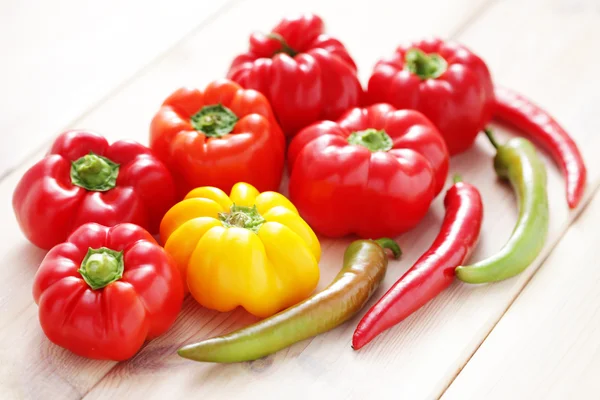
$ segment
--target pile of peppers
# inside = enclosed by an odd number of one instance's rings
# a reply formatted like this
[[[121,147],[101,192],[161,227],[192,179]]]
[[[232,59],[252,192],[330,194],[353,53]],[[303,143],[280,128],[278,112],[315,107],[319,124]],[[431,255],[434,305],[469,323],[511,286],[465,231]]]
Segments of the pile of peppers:
[[[533,143],[520,136],[499,144],[488,125],[494,118],[510,125],[547,151],[565,175],[568,207],[577,208],[585,192],[586,167],[574,140],[550,115],[518,93],[495,85],[485,62],[465,46],[436,38],[401,44],[392,55],[378,61],[364,91],[358,78],[356,64],[341,41],[327,34],[322,19],[312,13],[284,19],[269,33],[252,34],[248,51],[234,58],[226,78],[215,80],[203,88],[179,88],[166,98],[150,123],[149,146],[126,140],[110,143],[98,133],[80,130],[67,131],[57,138],[46,155],[24,174],[13,193],[13,208],[19,225],[29,242],[48,251],[33,281],[33,298],[39,306],[39,324],[49,340],[81,356],[120,361],[133,357],[147,341],[167,331],[174,323],[188,294],[204,307],[225,312],[241,307],[261,320],[237,331],[183,346],[177,354],[195,361],[228,363],[254,360],[343,324],[361,311],[383,281],[388,263],[387,249],[396,258],[402,254],[395,238],[418,225],[446,184],[450,156],[470,150],[477,136],[485,133],[495,154],[491,161],[499,178],[508,182],[517,194],[519,215],[512,235],[498,253],[468,265],[469,259],[478,242],[484,214],[482,198],[477,188],[456,176],[444,196],[445,216],[433,245],[364,313],[351,339],[355,351],[407,318],[457,280],[473,284],[489,283],[515,277],[533,263],[545,245],[549,219],[546,168]],[[317,234],[329,237],[359,236],[346,250],[339,273],[325,289],[315,293],[320,276],[321,248]],[[279,192],[286,165],[289,176],[289,198]]]

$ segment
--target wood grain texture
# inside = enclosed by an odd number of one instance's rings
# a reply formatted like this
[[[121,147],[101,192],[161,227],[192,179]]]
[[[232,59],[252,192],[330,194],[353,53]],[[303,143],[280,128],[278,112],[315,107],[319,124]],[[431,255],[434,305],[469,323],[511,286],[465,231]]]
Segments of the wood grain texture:
[[[600,196],[595,196],[592,202],[569,229],[564,237],[548,259],[531,281],[443,396],[441,400],[496,399],[597,399],[600,392],[600,382],[597,377],[600,372],[600,296],[598,290],[600,279],[600,261],[597,256],[597,228],[600,221]]]
[[[248,34],[254,30],[269,29],[284,15],[309,9],[317,10],[326,18],[330,31],[343,37],[351,51],[359,50],[363,77],[367,76],[378,56],[392,51],[396,44],[395,36],[383,41],[366,42],[361,30],[354,29],[353,22],[368,14],[373,19],[381,9],[398,8],[396,1],[376,1],[349,9],[339,7],[336,1],[321,2],[312,0],[300,5],[274,1],[242,2],[173,49],[166,57],[147,68],[129,84],[97,108],[92,110],[71,126],[95,129],[111,139],[130,138],[146,143],[149,121],[164,98],[180,85],[203,85],[216,78],[224,75],[232,56],[246,48]],[[31,284],[36,268],[45,253],[25,241],[12,215],[10,202],[13,189],[24,171],[46,152],[44,148],[0,182],[0,211],[5,222],[1,235],[0,251],[6,266],[0,288],[0,336],[7,345],[0,348],[0,386],[9,398],[41,398],[66,399],[81,398],[117,363],[88,360],[73,355],[49,342],[42,333],[37,320],[37,308],[31,299]],[[144,380],[148,384],[169,371],[187,367],[172,353],[182,343],[228,331],[251,322],[252,317],[241,311],[225,315],[204,309],[188,299],[176,324],[167,334],[152,342],[130,362],[118,366],[107,380],[109,387],[100,387],[91,396],[97,396],[118,386],[122,392],[140,396],[138,383]],[[424,25],[419,20],[396,28],[396,16],[391,12],[378,24],[372,26],[374,37],[390,34],[390,26],[402,36],[409,36],[410,32],[446,35],[459,27],[484,1],[455,0],[442,3]],[[320,287],[324,286],[337,272],[346,241],[323,243],[322,276]],[[252,373],[268,370],[273,360],[268,359],[251,364]],[[423,13],[426,7],[404,2],[401,9],[417,14]],[[301,353],[308,343],[304,343],[277,355],[287,357]],[[220,388],[217,379],[212,386],[220,396],[236,388]],[[15,127],[28,131],[31,121],[25,120],[21,126],[15,119]],[[26,138],[28,145],[41,142],[41,136]],[[68,114],[70,119],[82,110],[70,107]],[[67,99],[58,96],[54,106],[64,105]],[[74,90],[64,91],[75,99],[81,94]],[[52,88],[40,89],[46,95],[53,92]],[[224,369],[226,379],[234,370]],[[131,386],[120,385],[129,381]],[[50,131],[48,122],[45,132]],[[230,32],[235,26],[236,34]]]
[[[215,13],[232,1],[188,0],[174,0],[167,2],[159,2],[136,0],[61,0],[53,1],[31,0],[3,0],[0,4],[0,47],[3,61],[0,65],[0,86],[2,90],[0,97],[0,130],[2,136],[11,146],[0,146],[0,177],[37,148],[133,75],[141,68],[169,48],[195,27],[212,18]]]
[[[518,294],[566,229],[571,217],[565,203],[563,181],[556,168],[548,162],[552,219],[548,244],[542,257],[524,274],[514,279],[494,285],[482,286],[469,286],[456,283],[444,294],[399,326],[383,335],[378,341],[358,352],[350,351],[350,338],[358,317],[338,329],[299,344],[258,362],[226,366],[197,364],[180,360],[172,353],[164,358],[170,367],[168,371],[140,372],[134,361],[121,364],[107,375],[90,393],[87,397],[124,396],[159,398],[167,395],[182,396],[192,393],[214,397],[234,394],[243,399],[259,392],[270,398],[289,396],[296,398],[318,397],[359,399],[375,396],[388,396],[391,390],[399,398],[424,399],[438,397],[501,317],[512,300]],[[474,258],[482,258],[497,251],[509,235],[516,219],[515,199],[511,190],[496,180],[490,161],[493,151],[483,136],[472,151],[453,160],[452,169],[480,188],[487,207],[481,242]],[[514,62],[511,55],[521,55],[523,43],[519,38],[505,35],[507,14],[523,19],[535,13],[554,15],[545,3],[537,2],[524,9],[518,1],[509,1],[490,7],[473,25],[462,33],[458,38],[486,56],[499,46],[505,47],[505,57],[492,57],[491,67],[500,82],[520,89],[521,82],[511,76]],[[444,215],[439,198],[425,221],[418,229],[399,239],[406,255],[402,261],[392,263],[383,287],[388,288],[430,244]],[[582,109],[563,102],[552,103],[545,99],[540,103],[547,107],[569,128],[580,143],[590,144],[589,151],[597,150],[598,144],[575,119],[587,117],[579,113]],[[328,281],[337,271],[345,243],[326,241],[322,283]],[[345,38],[364,75],[364,61],[383,53],[381,49],[375,52],[354,44],[353,39],[364,42],[364,36],[356,37],[341,25],[334,32]],[[521,23],[525,35],[532,35],[538,45],[549,36],[567,46],[577,43],[577,34],[538,32],[538,25],[530,21],[528,25]],[[565,64],[558,62],[562,51],[560,47],[555,51],[533,52],[525,64],[543,55],[542,61],[558,64],[554,73],[566,77]],[[524,93],[535,99],[542,98],[548,85],[542,79],[536,84],[524,85]],[[401,27],[398,37],[419,37],[420,28],[416,25]],[[378,47],[391,49],[398,40],[388,34],[378,36]],[[200,332],[186,331],[187,343],[208,337],[199,323]],[[595,187],[598,180],[599,166],[590,160],[590,186]],[[572,86],[555,85],[556,99],[569,94]],[[105,114],[100,111],[91,116],[100,124]],[[507,131],[498,126],[499,134],[505,140]],[[368,20],[368,10],[355,10]],[[329,22],[338,20],[323,13]],[[171,345],[173,350],[180,344],[175,340]],[[446,14],[441,23],[451,20]],[[415,19],[416,24],[423,24],[423,19]],[[593,158],[591,153],[585,152],[586,158]],[[154,348],[155,344],[149,343],[147,350]]]
[[[544,257],[519,277],[495,285],[472,286],[456,283],[423,309],[357,353],[350,349],[351,334],[360,316],[330,332],[298,344],[260,361],[225,366],[200,364],[181,359],[173,352],[182,344],[227,332],[254,319],[240,310],[224,315],[203,309],[188,298],[175,326],[165,335],[147,344],[135,358],[120,364],[92,361],[76,357],[46,341],[40,330],[30,292],[32,277],[43,253],[25,242],[10,212],[10,196],[19,177],[32,159],[0,183],[0,214],[6,223],[0,234],[0,253],[5,261],[4,279],[0,283],[0,336],[8,345],[0,348],[0,383],[15,397],[35,398],[47,393],[53,398],[155,398],[175,397],[238,398],[368,398],[378,396],[417,399],[435,398],[440,395],[482,342],[532,276]],[[282,16],[307,8],[323,15],[331,32],[341,37],[357,61],[364,82],[377,58],[390,53],[399,41],[433,34],[448,36],[460,30],[459,39],[485,57],[497,81],[523,92],[551,111],[569,129],[582,148],[590,169],[588,199],[600,180],[597,132],[600,122],[589,104],[596,99],[600,83],[593,79],[599,55],[592,51],[594,43],[583,36],[596,34],[598,24],[584,4],[563,23],[563,6],[559,2],[507,0],[484,9],[489,2],[461,0],[422,3],[375,0],[341,8],[334,0],[307,0],[300,4],[270,0],[249,0],[241,2],[172,50],[167,57],[153,64],[108,100],[85,115],[76,126],[92,128],[112,139],[126,137],[146,142],[149,121],[164,97],[182,84],[201,85],[224,74],[232,56],[245,48],[249,31],[269,29]],[[482,136],[471,151],[452,160],[452,169],[480,188],[486,208],[481,242],[473,258],[479,259],[497,251],[509,235],[517,216],[512,190],[496,180],[491,163],[492,149]],[[433,241],[443,217],[442,201],[439,197],[419,228],[398,238],[405,254],[402,260],[391,262],[387,276],[375,298],[393,283]],[[548,163],[551,216],[550,236],[545,254],[557,243],[575,214],[567,212],[563,181],[556,168]],[[323,240],[322,278],[319,287],[325,286],[339,270],[343,251],[350,239],[335,241]],[[498,136],[504,140],[509,132],[498,126]],[[577,64],[577,74],[573,74],[573,59],[590,61]],[[463,29],[464,21],[476,21]]]
[[[173,49],[166,57],[147,68],[129,84],[97,108],[91,110],[73,126],[95,129],[111,139],[130,138],[146,143],[149,121],[164,98],[180,85],[202,85],[224,75],[231,59],[246,48],[248,34],[253,31],[270,29],[283,15],[312,9],[323,15],[331,32],[342,37],[359,60],[363,77],[368,76],[371,67],[380,55],[391,52],[397,43],[396,37],[431,34],[448,35],[461,26],[485,2],[468,0],[438,1],[439,5],[426,21],[415,20],[399,25],[395,12],[378,17],[382,9],[402,10],[417,15],[424,13],[430,5],[418,5],[413,2],[379,1],[363,3],[351,8],[340,7],[336,1],[309,1],[299,4],[269,0],[242,2]],[[0,183],[0,211],[5,224],[0,236],[0,252],[5,262],[4,278],[0,283],[0,335],[8,345],[0,348],[0,387],[12,398],[37,398],[46,396],[58,399],[81,398],[117,363],[83,359],[53,345],[44,337],[37,320],[37,308],[31,299],[31,283],[37,266],[43,257],[43,252],[28,244],[19,231],[11,210],[10,200],[14,187],[25,170],[44,154],[46,148],[33,156]],[[146,392],[141,385],[148,387],[157,379],[166,384],[165,375],[176,377],[175,371],[190,372],[194,384],[198,370],[173,355],[175,349],[183,343],[218,334],[249,323],[253,318],[240,310],[230,314],[221,314],[203,309],[188,299],[176,324],[167,334],[149,344],[134,359],[118,366],[102,385],[94,389],[90,397],[131,395],[164,397],[164,390],[171,392],[169,385]],[[308,340],[265,360],[223,369],[201,368],[202,374],[217,375],[210,385],[203,386],[207,379],[201,378],[195,385],[181,387],[181,395],[196,392],[222,396],[246,385],[245,391],[255,393],[256,388],[248,385],[272,370],[273,360],[288,359],[294,363],[278,368],[284,371],[293,369],[297,362],[303,363],[304,378],[312,379],[323,367],[314,355],[307,358],[296,358],[309,344]],[[320,288],[324,286],[337,274],[345,246],[350,240],[335,242],[325,240]],[[369,26],[373,33],[368,40],[354,24],[362,24],[361,16],[371,20],[379,19],[380,23]],[[220,384],[241,369],[246,370],[231,387]],[[413,236],[423,247],[434,237],[433,229],[425,237]],[[391,279],[398,273],[400,264],[391,265]],[[427,218],[433,225],[442,216],[433,214]],[[316,382],[310,391],[315,394],[324,382]],[[336,331],[333,337],[347,337],[348,332]],[[342,350],[349,351],[349,339]],[[405,259],[415,258],[418,254],[414,253]],[[371,39],[386,36],[386,40]],[[187,379],[188,375],[178,375]],[[231,33],[234,26],[236,34]]]

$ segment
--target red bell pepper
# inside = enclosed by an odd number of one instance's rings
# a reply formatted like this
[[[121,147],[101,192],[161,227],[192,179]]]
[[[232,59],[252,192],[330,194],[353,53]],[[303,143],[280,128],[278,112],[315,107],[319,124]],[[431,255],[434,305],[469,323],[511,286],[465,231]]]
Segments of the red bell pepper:
[[[83,131],[68,131],[59,136],[54,143],[48,155],[28,170],[20,180],[13,195],[13,207],[19,224],[26,237],[37,246],[47,249],[65,240],[74,229],[87,222],[95,222],[109,226],[124,222],[130,222],[139,225],[153,233],[157,233],[162,216],[177,200],[173,180],[165,165],[157,159],[147,147],[132,141],[117,141],[110,146],[105,138],[95,133]]]
[[[391,57],[378,62],[370,78],[366,95],[366,104],[386,102],[400,109],[405,108],[420,111],[434,123],[441,133],[445,140],[451,155],[465,151],[472,145],[478,133],[483,130],[492,117],[494,105],[494,89],[490,74],[484,61],[465,47],[453,42],[445,42],[439,39],[430,39],[399,46]]]
[[[304,14],[294,18],[285,18],[274,28],[271,34],[254,33],[250,38],[250,47],[248,52],[235,58],[231,65],[228,77],[245,87],[257,90],[265,94],[270,101],[279,122],[287,135],[293,135],[300,129],[318,120],[335,119],[349,108],[359,105],[362,95],[362,88],[357,76],[356,65],[341,42],[324,33],[324,24],[321,18],[313,14]]]
[[[241,181],[249,183],[261,191],[278,190],[283,172],[285,152],[285,139],[275,118],[268,100],[257,91],[244,89],[232,81],[222,79],[210,83],[205,90],[186,88],[179,89],[167,98],[152,121],[150,133],[150,146],[160,159],[164,161],[172,172],[180,195],[183,196],[196,187],[207,186],[217,187],[226,192],[230,191],[234,184]]]
[[[120,224],[110,228],[93,223],[89,223],[79,227],[67,240],[51,249],[42,262],[34,278],[33,291],[34,300],[39,306],[39,320],[44,333],[52,342],[79,355],[97,359],[124,360],[133,356],[140,348],[146,339],[151,339],[165,332],[174,322],[181,308],[184,295],[181,277],[173,261],[146,230],[132,224]]]
[[[317,231],[326,236],[338,237],[353,233],[366,238],[387,236],[393,237],[412,228],[423,218],[435,196],[441,191],[448,172],[448,154],[444,141],[435,126],[422,114],[413,110],[397,110],[387,104],[378,104],[365,108],[351,109],[336,122],[324,121],[312,125],[299,132],[290,145],[288,152],[291,173],[289,187],[291,199],[307,222]]]

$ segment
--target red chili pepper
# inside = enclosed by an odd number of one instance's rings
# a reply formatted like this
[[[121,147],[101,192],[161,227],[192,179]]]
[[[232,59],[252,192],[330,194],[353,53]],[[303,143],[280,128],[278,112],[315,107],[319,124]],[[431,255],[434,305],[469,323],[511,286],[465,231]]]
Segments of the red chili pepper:
[[[471,253],[477,242],[483,217],[483,206],[479,192],[474,186],[463,182],[457,182],[448,191],[444,200],[446,214],[440,231],[433,244],[366,314],[359,323],[353,335],[352,346],[357,351],[382,332],[400,322],[431,300],[451,284],[455,278],[455,268],[464,263]]]
[[[575,208],[581,200],[584,193],[587,173],[583,158],[576,144],[566,131],[547,113],[524,97],[509,89],[501,87],[495,87],[495,98],[494,117],[511,125],[524,132],[535,141],[545,148],[560,167],[566,179],[567,202],[570,208]]]
[[[326,34],[324,24],[321,18],[313,14],[304,14],[297,17],[285,18],[268,34],[255,33],[250,38],[249,51],[234,58],[227,77],[246,88],[260,91],[268,98],[283,130],[289,137],[302,128],[318,120],[337,118],[349,108],[359,105],[363,92],[356,70],[356,66],[343,44],[338,40]]]

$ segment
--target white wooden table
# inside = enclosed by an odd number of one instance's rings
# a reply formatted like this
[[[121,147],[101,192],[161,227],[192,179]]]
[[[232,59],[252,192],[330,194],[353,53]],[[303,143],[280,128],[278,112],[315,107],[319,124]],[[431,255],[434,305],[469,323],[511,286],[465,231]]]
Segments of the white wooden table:
[[[305,0],[298,2],[271,0],[175,0],[167,2],[68,0],[46,2],[39,0],[3,0],[0,4],[0,104],[1,112],[0,180],[0,255],[3,266],[0,288],[0,398],[74,399],[79,398],[274,398],[529,399],[600,399],[600,259],[597,254],[600,196],[594,196],[600,183],[600,80],[597,73],[600,62],[600,2],[596,0],[370,0],[344,4],[337,0]],[[27,242],[18,229],[11,207],[12,191],[23,172],[42,156],[54,136],[68,127],[91,128],[112,139],[131,138],[147,144],[148,123],[164,97],[181,85],[202,85],[224,75],[233,56],[246,48],[249,32],[270,29],[281,17],[303,11],[315,11],[324,18],[331,33],[342,39],[357,62],[364,83],[378,57],[390,54],[400,41],[434,35],[460,40],[486,59],[496,82],[518,90],[548,110],[568,129],[579,144],[588,165],[589,179],[585,200],[579,209],[569,212],[565,199],[563,178],[547,157],[551,222],[547,246],[535,264],[518,277],[497,284],[473,286],[456,283],[427,306],[359,352],[350,350],[351,334],[361,315],[332,331],[255,362],[232,365],[195,364],[174,354],[179,345],[229,331],[253,320],[243,311],[222,314],[201,308],[189,297],[175,325],[163,336],[146,344],[137,356],[122,364],[80,358],[50,343],[42,333],[31,293],[32,277],[45,253]],[[479,259],[497,251],[510,234],[517,214],[513,192],[495,178],[491,162],[492,148],[480,137],[472,150],[451,160],[451,169],[480,188],[486,207],[481,243],[473,257]],[[440,197],[417,229],[398,238],[405,257],[391,263],[379,297],[418,257],[434,239],[444,212]],[[323,240],[321,289],[337,273],[347,240]],[[500,126],[496,129],[503,140],[511,134]]]

